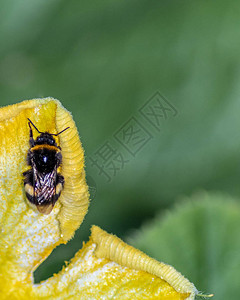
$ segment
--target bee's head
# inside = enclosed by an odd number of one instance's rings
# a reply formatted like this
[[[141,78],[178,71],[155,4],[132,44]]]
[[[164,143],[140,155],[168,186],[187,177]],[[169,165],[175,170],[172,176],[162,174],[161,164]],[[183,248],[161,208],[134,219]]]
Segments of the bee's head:
[[[58,133],[56,134],[51,133],[47,132],[42,132],[38,130],[38,129],[28,117],[28,123],[30,130],[30,137],[32,137],[32,130],[31,125],[36,129],[39,134],[40,132],[40,134],[35,141],[34,140],[35,145],[39,145],[46,144],[53,146],[57,146],[56,142],[53,136],[57,136],[66,130],[70,128],[71,127],[67,127]]]
[[[44,132],[39,135],[35,141],[35,144],[38,145],[47,144],[53,146],[57,146],[56,142],[52,134],[48,133],[49,132]]]

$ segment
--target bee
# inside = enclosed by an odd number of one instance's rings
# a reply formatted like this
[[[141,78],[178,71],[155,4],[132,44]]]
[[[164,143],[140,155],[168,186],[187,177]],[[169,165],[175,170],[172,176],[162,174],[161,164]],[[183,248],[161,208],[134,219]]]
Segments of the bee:
[[[51,212],[62,191],[64,184],[64,177],[57,171],[62,162],[61,148],[57,144],[54,138],[69,128],[68,127],[56,134],[52,134],[48,132],[40,132],[28,117],[28,125],[30,129],[30,138],[29,140],[30,148],[27,155],[27,163],[31,168],[23,173],[24,179],[24,186],[27,198],[30,203],[36,206],[39,212],[47,215]],[[34,141],[32,127],[33,126],[40,135]]]

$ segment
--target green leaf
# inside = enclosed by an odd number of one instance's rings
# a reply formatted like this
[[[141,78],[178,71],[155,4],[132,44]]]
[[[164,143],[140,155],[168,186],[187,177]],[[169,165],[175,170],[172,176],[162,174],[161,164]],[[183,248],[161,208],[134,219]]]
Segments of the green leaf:
[[[240,286],[239,282],[240,274],[240,206],[235,200],[228,196],[220,194],[214,194],[200,193],[189,199],[185,199],[177,205],[173,211],[158,215],[155,219],[144,226],[128,238],[128,242],[134,246],[144,251],[154,258],[163,260],[165,262],[173,265],[181,272],[197,285],[202,292],[214,292],[216,300],[236,299],[240,299]]]

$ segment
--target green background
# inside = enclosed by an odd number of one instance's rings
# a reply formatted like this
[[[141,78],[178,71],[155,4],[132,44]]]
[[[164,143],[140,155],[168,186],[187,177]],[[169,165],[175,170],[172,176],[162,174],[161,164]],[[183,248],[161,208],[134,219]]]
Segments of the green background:
[[[183,238],[181,249],[176,248],[174,260],[165,261],[173,264],[202,291],[216,294],[215,299],[240,299],[239,264],[233,263],[235,273],[230,272],[229,259],[239,262],[240,250],[236,245],[239,238],[239,222],[231,226],[236,229],[225,232],[228,238],[212,245],[214,250],[210,250],[207,243],[198,243],[199,230],[206,236],[213,221],[211,240],[223,232],[216,212],[205,219],[194,210],[194,203],[202,200],[191,196],[200,190],[215,191],[220,193],[209,194],[210,201],[204,201],[202,209],[206,212],[214,210],[209,203],[216,203],[216,211],[226,204],[226,208],[220,214],[227,224],[232,222],[232,214],[224,215],[233,201],[238,212],[240,189],[240,117],[240,1],[146,1],[118,1],[0,0],[0,105],[8,105],[27,99],[51,96],[60,100],[71,113],[77,124],[86,155],[86,166],[92,199],[89,211],[82,226],[68,245],[59,247],[49,259],[36,272],[36,282],[44,279],[60,269],[64,261],[70,259],[90,234],[90,226],[94,224],[131,242],[153,256],[147,235],[144,230],[139,231],[143,241],[148,241],[142,244],[133,232],[147,223],[150,231],[155,229],[156,223],[164,224],[163,212],[170,210],[176,218],[175,230],[169,231],[166,224],[165,234],[159,234],[152,239],[159,255],[158,259],[163,260],[171,245],[164,250],[160,247],[167,235],[173,235],[173,240]],[[129,162],[108,182],[89,161],[105,142],[111,143],[117,150],[128,158]],[[151,140],[133,157],[114,139],[114,134],[134,116],[152,136]],[[177,110],[177,116],[170,115],[167,119],[161,118],[160,132],[144,119],[139,110],[158,90]],[[189,196],[187,209],[193,209],[192,223],[187,217],[178,221],[178,211],[175,207],[176,203],[181,206],[183,196]],[[192,236],[178,234],[179,228],[190,227],[199,218],[199,229]],[[206,255],[187,255],[192,248]],[[217,256],[221,248],[225,256],[224,262]],[[181,260],[180,252],[185,254],[185,263],[175,263]],[[230,244],[235,242],[235,250],[231,250]],[[198,267],[187,268],[187,264]],[[229,195],[235,198],[229,202]],[[216,264],[211,263],[217,257]],[[188,241],[185,246],[184,239]]]

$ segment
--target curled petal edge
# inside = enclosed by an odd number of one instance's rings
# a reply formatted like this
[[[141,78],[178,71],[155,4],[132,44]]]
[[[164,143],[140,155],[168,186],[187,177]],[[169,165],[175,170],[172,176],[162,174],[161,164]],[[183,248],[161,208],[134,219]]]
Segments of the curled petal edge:
[[[177,292],[184,293],[188,293],[191,295],[186,299],[191,300],[195,299],[195,295],[200,295],[194,284],[187,279],[180,273],[178,272],[171,266],[155,260],[147,255],[141,251],[129,245],[124,242],[119,238],[114,235],[110,234],[96,226],[93,226],[91,230],[93,242],[96,243],[97,247],[95,251],[95,255],[99,258],[106,258],[128,268],[147,272],[163,279],[171,285]]]

